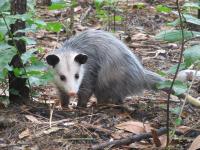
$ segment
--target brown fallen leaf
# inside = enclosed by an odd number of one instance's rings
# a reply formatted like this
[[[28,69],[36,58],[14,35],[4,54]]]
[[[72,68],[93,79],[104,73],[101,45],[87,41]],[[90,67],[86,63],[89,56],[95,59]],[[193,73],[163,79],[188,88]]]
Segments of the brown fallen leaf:
[[[131,134],[127,132],[124,132],[123,130],[119,130],[115,132],[110,135],[114,138],[112,139],[118,140],[124,138],[125,138]]]
[[[28,128],[26,130],[22,131],[19,135],[19,139],[23,139],[22,138],[30,136],[30,132]]]
[[[191,128],[187,126],[179,126],[179,128],[178,126],[176,130],[182,133],[183,134],[190,130]]]
[[[135,142],[129,145],[130,148],[141,149],[146,149],[144,150],[153,149],[161,149],[166,147],[167,140],[167,136],[165,135],[163,135],[159,137],[159,140],[161,144],[158,148],[155,144],[155,142],[153,146],[151,143],[150,143],[146,141]]]
[[[196,150],[200,149],[200,135],[196,137],[192,143],[189,149],[190,150]]]
[[[163,135],[159,137],[160,143],[161,141],[161,147],[160,145],[161,148],[165,148],[167,143],[167,136],[165,135]]]
[[[124,130],[137,134],[146,133],[144,132],[149,132],[152,130],[150,129],[154,129],[148,124],[143,124],[142,122],[136,121],[126,121],[128,122],[124,122],[115,126],[116,128]]]

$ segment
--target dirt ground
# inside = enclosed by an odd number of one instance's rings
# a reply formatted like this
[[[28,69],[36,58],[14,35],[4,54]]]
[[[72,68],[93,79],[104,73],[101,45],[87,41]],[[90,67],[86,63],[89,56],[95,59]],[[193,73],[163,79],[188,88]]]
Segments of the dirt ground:
[[[41,87],[34,87],[34,91],[38,94],[34,98],[35,102],[28,105],[20,106],[12,105],[7,108],[0,110],[0,145],[1,149],[54,150],[77,150],[89,149],[94,145],[125,138],[135,135],[139,135],[143,133],[147,133],[162,127],[166,127],[166,111],[167,93],[160,91],[145,91],[144,96],[135,96],[127,98],[124,104],[132,109],[127,110],[120,106],[111,104],[103,105],[87,108],[80,108],[74,109],[55,107],[53,111],[52,122],[49,122],[50,112],[50,108],[49,104],[42,104],[41,102],[51,103],[55,101],[59,101],[54,88],[52,85]],[[156,1],[152,4],[147,1],[142,1],[146,6],[142,9],[137,9],[135,6],[136,1],[133,0],[129,2],[127,13],[120,13],[125,17],[127,17],[126,28],[123,23],[116,23],[116,30],[115,35],[126,43],[129,48],[136,54],[144,66],[153,72],[166,71],[172,66],[178,62],[180,50],[180,45],[176,43],[168,43],[154,40],[155,35],[161,31],[170,29],[164,23],[175,20],[176,16],[169,14],[160,13],[156,12],[155,7],[157,4],[162,3],[173,8],[176,6],[173,0],[165,2]],[[183,121],[181,125],[175,129],[181,134],[173,136],[170,146],[171,149],[188,149],[195,137],[200,134],[200,120],[199,118],[200,110],[188,103],[184,107],[183,113],[181,117]],[[87,12],[89,5],[81,7],[80,5],[75,8],[74,29],[73,33],[77,33],[89,28],[102,29],[106,30],[104,22],[94,17],[95,13],[93,8],[89,15],[80,23],[81,16]],[[40,31],[31,36],[37,39],[38,46],[44,48],[48,52],[60,47],[69,34],[68,30],[64,30],[59,34],[42,30]],[[143,139],[142,141],[105,149],[164,149],[166,142],[166,134],[159,137],[160,143],[159,147],[153,139]],[[64,23],[68,19],[67,10],[63,11],[50,11],[46,8],[37,6],[37,16],[45,21],[55,21],[59,20]],[[180,108],[183,103],[183,99],[173,96],[170,101],[170,126],[173,130]],[[193,97],[199,97],[199,83],[195,83],[191,91]],[[125,5],[123,2],[117,6],[122,9],[126,6]],[[126,34],[124,31],[125,27],[127,30]],[[167,77],[172,79],[172,76]]]

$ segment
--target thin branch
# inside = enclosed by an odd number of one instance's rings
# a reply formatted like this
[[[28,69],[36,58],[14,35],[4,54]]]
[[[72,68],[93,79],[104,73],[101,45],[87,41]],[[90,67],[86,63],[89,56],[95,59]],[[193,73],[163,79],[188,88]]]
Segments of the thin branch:
[[[122,139],[112,141],[103,143],[101,144],[96,145],[92,146],[91,150],[92,149],[93,150],[97,150],[104,149],[104,148],[109,146],[109,148],[114,147],[120,146],[121,145],[125,145],[140,141],[144,139],[147,139],[152,138],[152,134],[150,131],[149,133],[145,133],[137,135],[132,136]],[[167,131],[167,129],[165,128],[161,128],[157,130],[157,135],[160,136],[166,133]]]
[[[173,86],[175,82],[175,80],[177,76],[179,70],[183,55],[184,47],[184,30],[182,18],[181,12],[179,4],[179,0],[176,0],[176,4],[177,8],[180,21],[181,35],[182,36],[181,43],[181,48],[179,60],[178,64],[174,77],[172,81],[172,83],[169,90],[167,101],[167,142],[166,147],[168,147],[170,142],[169,133],[169,112],[170,98],[170,94],[171,96]]]

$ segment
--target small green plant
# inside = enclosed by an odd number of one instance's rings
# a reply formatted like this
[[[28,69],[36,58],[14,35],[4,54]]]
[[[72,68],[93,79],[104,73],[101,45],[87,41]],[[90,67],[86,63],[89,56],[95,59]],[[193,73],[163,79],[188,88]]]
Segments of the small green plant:
[[[169,88],[169,87],[173,89],[176,95],[181,95],[179,94],[185,95],[185,100],[184,100],[180,110],[177,112],[179,113],[177,118],[175,119],[174,124],[174,128],[175,128],[171,134],[170,133],[171,138],[173,136],[175,132],[176,126],[180,125],[184,122],[183,121],[181,117],[184,107],[186,103],[186,100],[189,95],[189,90],[191,89],[192,83],[189,88],[188,85],[180,81],[176,81],[175,79],[177,74],[179,70],[184,69],[190,68],[192,65],[196,67],[199,66],[200,58],[200,45],[198,44],[189,46],[185,48],[184,44],[188,41],[198,37],[200,36],[200,32],[194,31],[190,29],[190,30],[186,28],[188,23],[196,25],[200,25],[200,19],[197,18],[191,15],[190,14],[188,10],[195,9],[199,9],[199,4],[193,3],[187,3],[181,8],[180,9],[179,2],[180,1],[176,1],[177,8],[178,12],[172,12],[178,16],[176,20],[167,24],[171,26],[175,29],[160,32],[160,33],[156,35],[156,39],[159,40],[170,42],[181,42],[181,50],[180,54],[179,63],[174,66],[173,66],[166,72],[169,73],[175,73],[175,75],[173,79],[173,81],[164,81],[166,82],[160,84],[160,88]],[[167,111],[167,131],[168,129],[167,138],[167,146],[168,146],[170,142],[169,137],[169,121],[170,102],[169,104],[170,95],[171,93],[168,94]],[[160,6],[156,9],[160,12],[161,12],[170,13],[170,10]],[[180,27],[180,30],[177,30],[177,27]]]
[[[95,0],[94,3],[96,11],[96,17],[105,24],[110,28],[112,27],[110,27],[112,23],[115,24],[117,22],[121,22],[123,18],[121,15],[117,15],[117,12],[121,12],[123,10],[121,10],[117,7],[118,3],[118,0]]]
[[[199,48],[200,50],[200,45],[198,44],[196,45],[192,45],[185,49],[183,54],[184,60],[185,61],[180,64],[180,69],[182,70],[188,68],[193,64],[197,64],[195,63],[200,60],[200,53]],[[182,39],[182,30],[172,29],[173,30],[161,31],[161,32],[157,34],[155,38],[158,40],[161,40],[169,42],[180,42]],[[186,3],[183,5],[184,11],[182,15],[183,23],[184,24],[191,23],[196,25],[200,25],[200,19],[197,18],[189,14],[188,9],[199,9],[199,5],[198,7],[196,3]],[[187,41],[200,36],[200,32],[188,30],[189,29],[184,29],[183,32],[184,36],[184,40]],[[174,88],[174,89],[178,96],[179,95],[186,92],[186,85],[184,84],[180,85],[180,83],[177,84],[178,88]],[[156,7],[159,12],[171,13],[171,10],[164,6],[160,5]],[[175,28],[180,25],[180,18],[178,18],[174,21],[169,23],[166,24]],[[167,72],[168,73],[175,73],[175,71],[177,67],[177,65],[173,65]],[[169,87],[169,81],[166,81],[168,82],[161,86],[163,87],[164,86]],[[172,12],[174,13],[178,15],[178,13],[176,12]]]
[[[36,85],[37,86],[46,84],[48,81],[52,79],[51,71],[47,71],[47,66],[44,62],[43,59],[38,57],[38,54],[40,54],[44,57],[44,53],[43,48],[34,48],[28,49],[25,53],[21,54],[20,53],[21,60],[24,66],[24,68],[16,68],[12,66],[9,65],[12,59],[18,52],[16,47],[8,44],[10,40],[18,40],[20,39],[26,42],[26,45],[34,45],[37,43],[34,39],[27,36],[17,37],[13,36],[18,32],[25,33],[32,32],[34,33],[38,31],[38,29],[45,29],[49,31],[55,32],[59,32],[62,30],[63,26],[61,23],[57,22],[47,22],[47,23],[35,17],[34,6],[35,5],[34,1],[32,1],[28,2],[28,7],[29,11],[25,14],[22,14],[10,15],[9,10],[10,12],[10,4],[9,0],[0,0],[0,58],[1,56],[0,63],[0,84],[4,85],[8,84],[8,79],[7,81],[9,71],[13,71],[15,76],[18,77],[23,78],[27,78],[28,80],[29,86],[31,85],[32,86]],[[26,22],[26,28],[21,30],[16,31],[16,32],[11,35],[10,28],[10,24],[14,24],[17,19],[20,19]],[[6,89],[9,86],[5,86]]]

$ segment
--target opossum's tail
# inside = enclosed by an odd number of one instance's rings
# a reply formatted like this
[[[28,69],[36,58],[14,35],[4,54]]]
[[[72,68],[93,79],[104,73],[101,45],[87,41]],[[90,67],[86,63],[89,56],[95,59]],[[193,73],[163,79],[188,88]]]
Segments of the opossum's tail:
[[[145,84],[146,89],[151,89],[156,90],[157,88],[156,89],[156,84],[159,84],[157,83],[167,80],[163,77],[162,77],[159,75],[151,71],[145,69],[145,74],[146,86]]]

